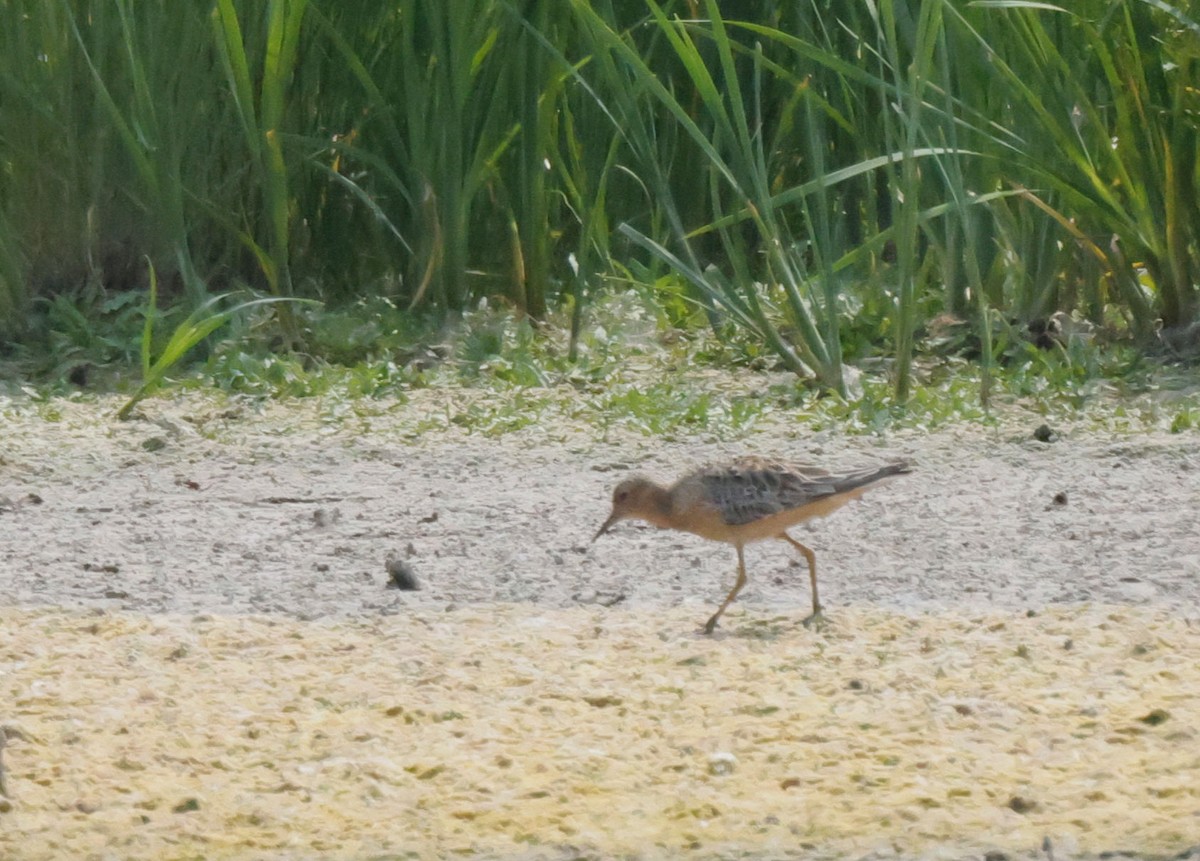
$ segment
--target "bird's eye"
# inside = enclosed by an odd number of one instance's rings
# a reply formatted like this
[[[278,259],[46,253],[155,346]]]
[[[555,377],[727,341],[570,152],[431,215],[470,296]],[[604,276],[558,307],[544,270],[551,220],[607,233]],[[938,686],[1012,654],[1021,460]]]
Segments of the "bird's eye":
[[[624,502],[628,499],[629,495],[629,491],[625,490],[621,490],[615,494],[615,498],[616,502],[620,503]]]

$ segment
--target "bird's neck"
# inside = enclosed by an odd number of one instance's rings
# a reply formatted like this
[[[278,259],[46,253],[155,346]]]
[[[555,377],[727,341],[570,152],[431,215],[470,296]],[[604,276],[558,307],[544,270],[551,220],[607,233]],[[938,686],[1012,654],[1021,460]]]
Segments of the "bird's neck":
[[[655,486],[646,494],[645,505],[642,515],[644,519],[652,524],[661,528],[668,528],[674,526],[674,514],[671,494],[667,489],[660,486]]]

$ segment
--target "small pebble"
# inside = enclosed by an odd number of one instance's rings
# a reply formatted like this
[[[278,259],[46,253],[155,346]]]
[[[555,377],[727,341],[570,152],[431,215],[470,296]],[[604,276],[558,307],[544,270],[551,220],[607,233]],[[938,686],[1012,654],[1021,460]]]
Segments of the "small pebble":
[[[390,577],[387,587],[408,591],[415,591],[420,589],[416,574],[407,563],[397,557],[393,556],[386,561],[386,569]]]
[[[737,758],[732,753],[723,751],[712,754],[708,760],[708,769],[709,773],[715,776],[721,776],[731,774],[735,769],[737,762]]]
[[[1035,429],[1033,433],[1033,438],[1040,442],[1049,443],[1057,441],[1059,437],[1057,433],[1050,428],[1048,424],[1042,424]]]
[[[1013,796],[1009,801],[1007,805],[1010,809],[1019,814],[1025,814],[1034,811],[1038,806],[1037,802],[1020,796]]]

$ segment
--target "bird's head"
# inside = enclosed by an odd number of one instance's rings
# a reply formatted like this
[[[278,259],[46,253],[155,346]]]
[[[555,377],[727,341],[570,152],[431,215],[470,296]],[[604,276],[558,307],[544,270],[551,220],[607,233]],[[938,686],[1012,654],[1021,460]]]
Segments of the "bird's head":
[[[651,480],[641,477],[634,477],[622,481],[613,491],[612,512],[593,538],[593,542],[607,532],[616,524],[622,520],[630,518],[647,519],[646,515],[654,511],[665,491]]]

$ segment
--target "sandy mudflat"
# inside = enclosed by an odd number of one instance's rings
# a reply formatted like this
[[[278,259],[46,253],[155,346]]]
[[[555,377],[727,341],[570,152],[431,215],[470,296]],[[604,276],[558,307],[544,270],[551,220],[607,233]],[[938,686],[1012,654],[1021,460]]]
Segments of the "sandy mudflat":
[[[1026,855],[1049,835],[1063,857],[1113,848],[1168,853],[1192,845],[1200,825],[1200,630],[1164,612],[1120,608],[1054,609],[1040,616],[954,613],[907,615],[857,608],[840,612],[836,629],[815,637],[780,614],[736,615],[724,637],[692,635],[693,612],[493,605],[403,618],[306,622],[257,616],[100,615],[11,609],[0,615],[7,724],[21,732],[6,751],[14,809],[4,814],[3,858],[181,858],[572,857],[569,849],[587,857],[977,857],[988,849]]]
[[[1034,443],[1021,425],[864,439],[807,434],[778,423],[736,443],[665,441],[544,426],[508,436],[408,439],[413,403],[335,422],[310,405],[229,410],[194,394],[147,407],[153,421],[112,423],[113,403],[36,406],[8,403],[0,416],[0,706],[7,799],[0,799],[0,859],[610,858],[978,858],[988,851],[1041,858],[1046,837],[1058,861],[1118,850],[1166,856],[1200,846],[1200,464],[1196,434],[1114,434],[1064,427],[1059,443]],[[589,547],[612,485],[633,468],[666,478],[703,461],[742,451],[843,465],[909,456],[919,469],[797,535],[816,549],[831,628],[812,633],[798,624],[809,604],[806,573],[780,544],[749,550],[750,584],[711,639],[695,632],[732,581],[731,549],[628,524]],[[410,563],[423,590],[385,590],[384,559],[394,552]]]

